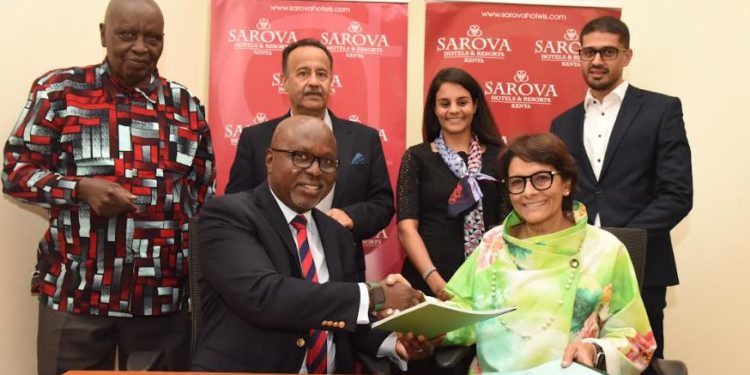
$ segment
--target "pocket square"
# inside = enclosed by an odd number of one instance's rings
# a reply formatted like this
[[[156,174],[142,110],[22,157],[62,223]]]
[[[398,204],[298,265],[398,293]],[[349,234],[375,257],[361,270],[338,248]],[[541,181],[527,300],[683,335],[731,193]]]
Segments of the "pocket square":
[[[365,164],[365,159],[363,155],[364,154],[357,152],[352,159],[350,164],[353,165],[361,165]]]

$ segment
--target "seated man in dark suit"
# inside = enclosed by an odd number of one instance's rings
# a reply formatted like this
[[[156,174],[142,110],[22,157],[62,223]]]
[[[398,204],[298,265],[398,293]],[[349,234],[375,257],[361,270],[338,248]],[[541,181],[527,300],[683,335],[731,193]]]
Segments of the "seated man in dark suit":
[[[354,369],[353,351],[407,359],[428,354],[432,347],[423,337],[406,339],[369,329],[369,313],[386,308],[402,309],[424,300],[421,293],[411,288],[400,275],[389,275],[400,282],[359,283],[352,234],[334,220],[313,207],[331,190],[338,164],[335,139],[323,120],[308,116],[295,116],[282,121],[277,128],[266,154],[267,181],[254,189],[213,199],[203,207],[199,223],[201,253],[204,326],[193,364],[194,370],[268,372],[351,373]]]
[[[266,180],[265,155],[275,129],[282,120],[291,116],[304,115],[316,117],[324,121],[333,132],[338,148],[337,155],[340,162],[334,186],[316,207],[350,230],[357,245],[357,261],[360,277],[364,280],[365,262],[361,241],[372,237],[387,226],[394,214],[393,193],[378,132],[374,129],[359,123],[338,118],[327,108],[333,77],[331,52],[317,39],[302,39],[287,46],[282,53],[282,83],[288,94],[291,104],[291,111],[282,116],[244,129],[237,146],[237,151],[225,193],[233,193],[254,188]]]

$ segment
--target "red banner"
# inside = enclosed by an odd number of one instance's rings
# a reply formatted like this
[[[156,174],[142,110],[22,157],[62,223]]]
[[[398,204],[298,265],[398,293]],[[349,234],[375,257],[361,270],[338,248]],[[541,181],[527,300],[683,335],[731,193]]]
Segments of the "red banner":
[[[401,156],[405,148],[406,102],[407,10],[406,4],[348,2],[258,0],[250,1],[212,0],[209,105],[208,119],[212,129],[218,170],[217,191],[223,193],[242,129],[282,115],[289,110],[290,104],[281,83],[281,52],[285,46],[297,40],[310,37],[320,39],[333,54],[333,83],[329,107],[336,116],[363,123],[379,130],[392,183],[394,188]],[[400,250],[395,226],[392,222],[387,229],[365,243],[368,278],[377,279],[387,272],[399,272],[403,256]]]
[[[459,67],[471,73],[484,89],[485,96],[502,135],[512,137],[520,134],[548,131],[551,119],[582,100],[587,86],[582,78],[577,50],[580,46],[578,33],[584,24],[594,18],[606,15],[619,17],[620,9],[486,3],[467,3],[433,2],[427,4],[426,16],[425,69],[425,92],[436,72],[445,67]]]

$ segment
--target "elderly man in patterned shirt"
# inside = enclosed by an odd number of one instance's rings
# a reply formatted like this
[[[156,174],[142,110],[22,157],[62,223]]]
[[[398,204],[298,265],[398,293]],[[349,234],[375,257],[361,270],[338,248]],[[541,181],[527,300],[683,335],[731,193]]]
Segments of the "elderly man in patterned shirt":
[[[189,324],[186,311],[187,229],[189,221],[214,190],[214,159],[209,131],[201,104],[185,87],[161,77],[155,67],[163,49],[163,15],[154,0],[112,0],[100,25],[101,43],[106,49],[106,59],[99,65],[54,70],[41,76],[33,84],[27,102],[4,148],[3,192],[25,202],[49,208],[49,227],[39,244],[37,269],[31,286],[39,295],[38,368],[40,374],[59,374],[71,369],[113,369],[116,352],[121,369],[132,352],[158,349],[165,353],[158,366],[172,371],[188,368]]]

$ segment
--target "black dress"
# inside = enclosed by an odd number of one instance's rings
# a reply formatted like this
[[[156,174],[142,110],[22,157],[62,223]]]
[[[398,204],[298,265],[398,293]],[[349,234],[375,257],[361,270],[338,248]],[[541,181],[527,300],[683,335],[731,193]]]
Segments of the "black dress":
[[[418,231],[424,242],[432,262],[442,277],[448,281],[465,259],[463,230],[464,224],[464,217],[449,217],[447,213],[448,200],[459,180],[450,170],[438,152],[433,152],[429,143],[423,143],[407,148],[401,162],[397,187],[397,220],[414,219],[419,220]],[[501,207],[502,194],[500,181],[478,180],[483,194],[483,212],[485,231],[499,224],[504,218],[505,209]],[[498,159],[500,146],[488,144],[482,156],[482,167],[481,172],[498,179],[499,170]],[[428,285],[407,257],[402,268],[402,274],[413,286],[429,295],[433,295]],[[466,153],[459,153],[466,163]]]

